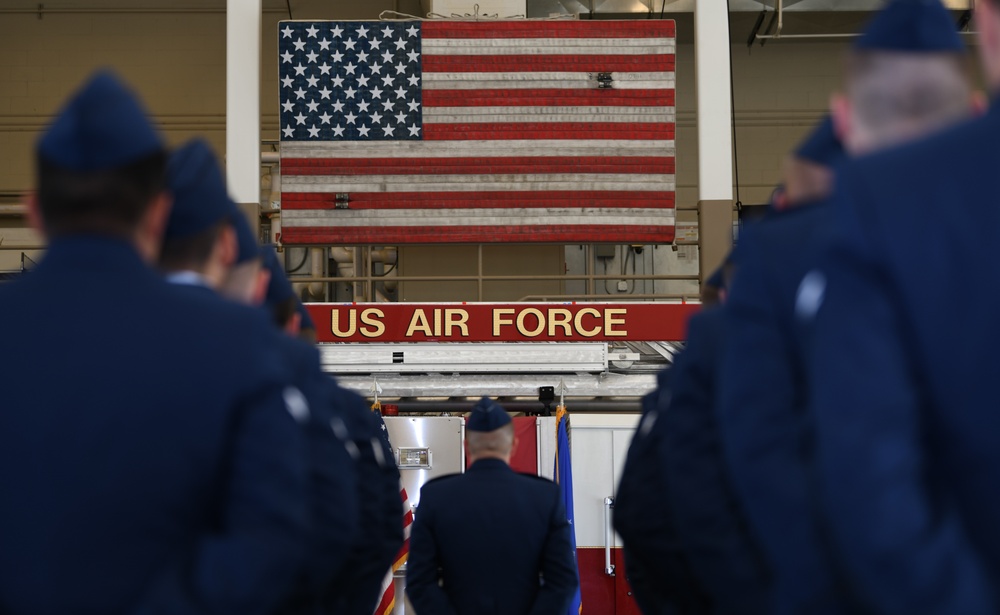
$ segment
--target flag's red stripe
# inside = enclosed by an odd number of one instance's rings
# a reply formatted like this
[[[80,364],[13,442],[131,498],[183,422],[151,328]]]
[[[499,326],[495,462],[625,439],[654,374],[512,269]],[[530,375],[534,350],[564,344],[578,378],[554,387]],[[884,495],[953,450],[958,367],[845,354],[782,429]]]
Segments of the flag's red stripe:
[[[670,156],[597,156],[587,157],[565,156],[523,156],[525,157],[469,158],[355,158],[283,159],[281,165],[282,176],[295,176],[336,175],[343,176],[390,175],[490,174],[532,173],[674,173],[674,158]]]
[[[423,55],[421,67],[424,72],[456,73],[535,72],[561,71],[568,72],[662,72],[675,71],[675,54],[621,55],[608,55]]]
[[[500,140],[543,139],[598,139],[621,140],[672,140],[676,137],[674,123],[661,124],[651,123],[532,122],[526,123],[423,124],[424,140]]]
[[[376,615],[391,615],[392,608],[394,604],[395,593],[394,588],[394,584],[390,584],[384,592],[378,606],[375,611]]]
[[[481,22],[427,21],[422,23],[421,29],[423,38],[471,38],[478,39],[501,38],[654,38],[674,37],[675,33],[675,22],[671,20],[640,20],[600,21],[570,20],[562,21],[503,21]]]
[[[359,210],[425,209],[537,208],[579,208],[583,209],[602,208],[673,208],[675,204],[675,193],[671,191],[514,191],[510,192],[444,192],[350,193],[349,208]],[[336,193],[282,193],[282,209],[290,211],[299,210],[336,210]]]
[[[673,226],[584,225],[492,226],[483,226],[386,227],[282,227],[281,240],[284,244],[307,245],[429,244],[444,243],[536,243],[540,242],[573,243],[605,242],[655,244],[673,242],[675,230]]]
[[[422,102],[425,107],[472,107],[489,106],[493,107],[524,106],[675,106],[675,89],[606,89],[527,89],[441,90],[427,89],[422,92]]]

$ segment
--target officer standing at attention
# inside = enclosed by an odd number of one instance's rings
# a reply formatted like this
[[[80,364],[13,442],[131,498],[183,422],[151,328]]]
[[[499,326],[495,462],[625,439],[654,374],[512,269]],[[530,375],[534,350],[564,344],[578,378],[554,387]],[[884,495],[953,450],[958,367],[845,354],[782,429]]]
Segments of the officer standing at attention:
[[[795,154],[796,161],[788,165],[789,206],[748,230],[741,246],[741,266],[727,304],[729,340],[722,378],[722,402],[719,407],[720,422],[736,488],[775,577],[774,611],[777,615],[851,612],[859,610],[838,582],[834,560],[822,533],[822,520],[818,518],[813,467],[815,439],[813,418],[807,411],[809,388],[806,370],[807,344],[795,312],[797,291],[829,234],[833,211],[825,197],[834,186],[822,169],[838,167],[848,155],[856,156],[921,136],[968,118],[972,108],[965,49],[950,15],[937,0],[894,0],[876,15],[852,47],[847,60],[844,93],[834,96],[833,117],[822,122]]]
[[[1000,341],[1000,282],[991,256],[1000,244],[1000,209],[997,205],[997,175],[1000,163],[1000,110],[995,99],[984,116],[914,144],[857,159],[840,170],[834,198],[836,227],[819,268],[805,278],[797,296],[800,314],[814,315],[809,397],[817,428],[817,465],[829,534],[851,587],[870,613],[996,614],[1000,609],[1000,446],[1000,413],[996,412],[997,346]],[[980,0],[974,13],[985,80],[994,95],[1000,86],[1000,1]]]
[[[471,464],[465,473],[439,477],[423,485],[411,532],[410,552],[407,566],[406,593],[418,615],[476,615],[496,613],[543,615],[565,614],[579,584],[569,528],[559,487],[547,479],[516,473],[508,466],[515,440],[513,426],[507,411],[485,396],[473,409],[466,426],[466,449]]]
[[[97,73],[70,99],[36,144],[36,193],[28,199],[30,221],[49,239],[49,250],[31,275],[0,288],[4,352],[0,354],[0,493],[0,611],[7,615],[38,613],[268,613],[282,600],[303,560],[307,532],[304,440],[285,400],[297,395],[288,372],[246,328],[255,321],[171,287],[149,266],[157,255],[171,202],[164,191],[166,156],[164,145],[132,94],[111,73]]]
[[[282,608],[283,613],[313,613],[325,585],[342,571],[358,527],[359,507],[357,476],[346,442],[335,433],[334,419],[342,426],[329,397],[329,388],[336,385],[320,369],[319,355],[314,347],[280,334],[266,312],[224,299],[215,293],[224,287],[230,295],[243,301],[262,303],[269,286],[270,271],[263,267],[261,250],[244,215],[229,197],[220,166],[207,143],[197,138],[180,148],[171,156],[168,168],[168,187],[175,198],[159,263],[169,280],[192,293],[213,297],[235,313],[248,312],[259,318],[256,329],[249,329],[244,334],[270,340],[275,354],[283,358],[295,376],[295,383],[308,400],[309,411],[300,418],[307,438],[310,479],[310,509],[313,525],[309,543],[309,558],[292,597]],[[238,271],[236,281],[228,276],[232,270]]]

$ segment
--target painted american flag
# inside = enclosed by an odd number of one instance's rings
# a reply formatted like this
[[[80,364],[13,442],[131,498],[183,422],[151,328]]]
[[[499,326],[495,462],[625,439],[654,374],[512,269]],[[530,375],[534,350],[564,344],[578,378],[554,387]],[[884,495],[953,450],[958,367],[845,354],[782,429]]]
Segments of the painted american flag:
[[[289,244],[389,244],[459,242],[592,242],[669,243],[674,239],[675,155],[675,26],[671,20],[618,21],[526,20],[485,22],[434,20],[379,22],[282,22],[279,26],[282,242]]]

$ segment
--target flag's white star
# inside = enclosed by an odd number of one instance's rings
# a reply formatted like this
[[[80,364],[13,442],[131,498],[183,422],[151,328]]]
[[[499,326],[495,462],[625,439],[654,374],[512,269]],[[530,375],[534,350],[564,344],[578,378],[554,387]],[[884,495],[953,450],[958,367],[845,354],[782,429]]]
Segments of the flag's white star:
[[[334,37],[340,37],[343,32],[343,27],[342,29],[339,25],[335,25],[332,30],[332,33]]]
[[[344,127],[343,127],[338,124],[338,125],[333,127],[333,131],[335,136],[343,136],[344,131]]]
[[[345,116],[345,118],[348,124],[355,124],[357,117],[353,112],[354,111],[349,111]]]
[[[368,30],[363,24],[357,31],[358,36],[362,38],[367,38],[368,32]]]
[[[382,119],[382,115],[376,111],[376,112],[371,115],[371,118],[374,123],[381,123]]]
[[[317,61],[318,55],[315,51],[310,51],[306,56],[308,60],[309,63],[314,63]]]
[[[414,51],[413,51],[406,52],[410,62],[417,62],[418,59],[420,54],[418,52]]]
[[[319,103],[316,101],[309,101],[306,105],[310,112],[311,113],[315,113],[318,109]]]
[[[344,92],[347,99],[353,99],[357,91],[352,87],[348,87]]]
[[[324,39],[318,42],[320,50],[328,51],[330,46],[331,42],[324,38]]]
[[[408,106],[410,111],[413,112],[417,111],[419,109],[420,103],[415,100],[409,100],[407,103]]]
[[[382,40],[375,38],[373,38],[370,42],[370,48],[374,50],[379,48],[381,44]]]
[[[418,126],[410,126],[406,128],[410,131],[410,136],[419,136],[420,127]]]
[[[383,52],[382,55],[383,61],[386,63],[391,63],[393,56],[392,52],[388,51]]]
[[[285,112],[290,112],[294,110],[294,104],[290,101],[286,101],[282,103],[282,111]]]
[[[308,37],[310,37],[315,38],[318,32],[318,29],[313,25],[306,29],[306,30]]]
[[[382,77],[382,83],[388,87],[392,87],[394,78],[391,76],[387,75]]]
[[[294,91],[294,92],[297,98],[301,99],[305,98],[306,91],[301,88],[298,89]]]
[[[395,66],[397,74],[401,74],[405,73],[406,69],[406,67],[402,62]]]
[[[361,112],[367,112],[370,104],[368,101],[362,101],[358,103],[358,110]]]
[[[401,124],[405,123],[406,119],[406,114],[401,111],[397,113],[395,117],[396,117],[397,123]]]
[[[358,128],[359,136],[367,137],[370,130],[371,129],[367,126],[361,126]]]
[[[293,54],[286,49],[281,55],[282,61],[284,63],[291,63],[291,62],[293,58]]]
[[[362,75],[358,77],[357,82],[358,80],[358,85],[363,88],[368,86],[368,82],[370,78],[370,77]]]
[[[306,69],[306,67],[300,64],[296,65],[294,69],[297,75],[303,75]]]
[[[402,87],[398,87],[395,91],[397,99],[406,97],[406,90]]]
[[[385,125],[381,127],[384,133],[384,136],[388,136],[393,134],[395,127],[392,126],[388,124]]]
[[[386,111],[392,111],[394,106],[393,102],[389,100],[386,100],[382,102],[383,109]]]
[[[382,32],[385,38],[388,38],[392,36],[393,32],[393,31],[390,27],[386,26],[387,27],[383,28]]]
[[[332,105],[333,110],[336,112],[340,112],[342,111],[344,107],[344,103],[340,101],[335,101]]]
[[[318,67],[322,75],[328,75],[332,67],[328,64],[324,63]]]
[[[404,39],[398,39],[400,40],[393,41],[397,48],[397,50],[401,50],[405,48],[406,44],[406,40]]]
[[[380,73],[382,66],[379,64],[375,63],[375,64],[370,65],[370,69],[373,75],[376,74],[380,74]]]
[[[377,86],[371,90],[371,94],[373,98],[380,99],[383,91],[378,87]]]
[[[323,113],[323,114],[319,116],[319,118],[323,124],[329,124],[332,118],[333,117],[326,112]]]
[[[355,49],[356,41],[352,39],[348,39],[344,44],[346,49],[354,50]]]
[[[291,38],[293,31],[289,26],[287,26],[283,29],[282,30],[282,34],[283,38]]]
[[[329,90],[325,85],[318,93],[319,93],[322,99],[329,99],[332,92],[333,91]]]
[[[294,129],[291,127],[286,127],[282,129],[284,136],[290,138],[294,136]]]
[[[409,37],[413,37],[416,36],[419,31],[417,27],[415,25],[411,25],[410,27],[406,29],[406,31]]]
[[[342,77],[338,76],[334,76],[332,79],[332,83],[335,87],[339,87],[343,84],[344,80]]]
[[[297,124],[301,125],[305,123],[307,117],[300,113],[294,118],[296,120]]]
[[[307,78],[307,82],[310,88],[315,88],[318,84],[318,77],[312,76],[308,77]]]
[[[355,72],[357,68],[357,66],[352,63],[349,63],[344,66],[345,71],[349,74],[355,74]]]
[[[309,136],[314,138],[318,138],[319,136],[320,128],[318,127],[313,126],[308,128]]]
[[[343,58],[343,54],[339,51],[335,51],[332,55],[332,59],[334,63],[339,63],[341,62]]]
[[[407,80],[411,86],[416,87],[419,83],[419,78],[415,75],[410,75],[407,79]]]
[[[295,40],[293,44],[296,49],[296,51],[303,51],[306,44],[305,42],[300,39]]]
[[[292,87],[294,80],[291,76],[287,76],[282,78],[282,83],[283,87]]]
[[[362,51],[357,54],[360,63],[367,63],[369,54],[366,51]]]

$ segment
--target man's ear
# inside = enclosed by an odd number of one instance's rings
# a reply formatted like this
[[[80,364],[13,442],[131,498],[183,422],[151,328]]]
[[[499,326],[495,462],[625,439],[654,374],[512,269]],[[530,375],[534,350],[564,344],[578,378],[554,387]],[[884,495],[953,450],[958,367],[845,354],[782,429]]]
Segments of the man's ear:
[[[982,116],[987,112],[989,105],[989,97],[984,91],[976,90],[970,94],[970,106],[973,116]]]
[[[266,299],[267,290],[271,275],[271,271],[266,268],[261,268],[257,275],[251,298],[252,302],[252,305],[258,306],[263,305]]]
[[[301,327],[301,314],[295,312],[285,325],[284,330],[287,334],[293,337],[298,337]]]
[[[44,224],[43,218],[41,213],[39,200],[36,192],[32,191],[26,195],[25,200],[26,212],[26,216],[31,227],[40,234],[43,238],[47,238],[47,233]]]
[[[219,235],[217,242],[217,246],[219,253],[219,259],[225,270],[228,271],[234,267],[238,253],[238,245],[235,230],[231,225],[225,225]]]
[[[519,442],[519,441],[518,437],[515,435],[512,442],[511,453],[512,457],[516,452],[518,448]]]
[[[832,95],[830,101],[830,111],[833,122],[834,130],[835,134],[842,144],[846,144],[852,128],[851,113],[851,103],[847,96],[842,93],[838,92]]]

